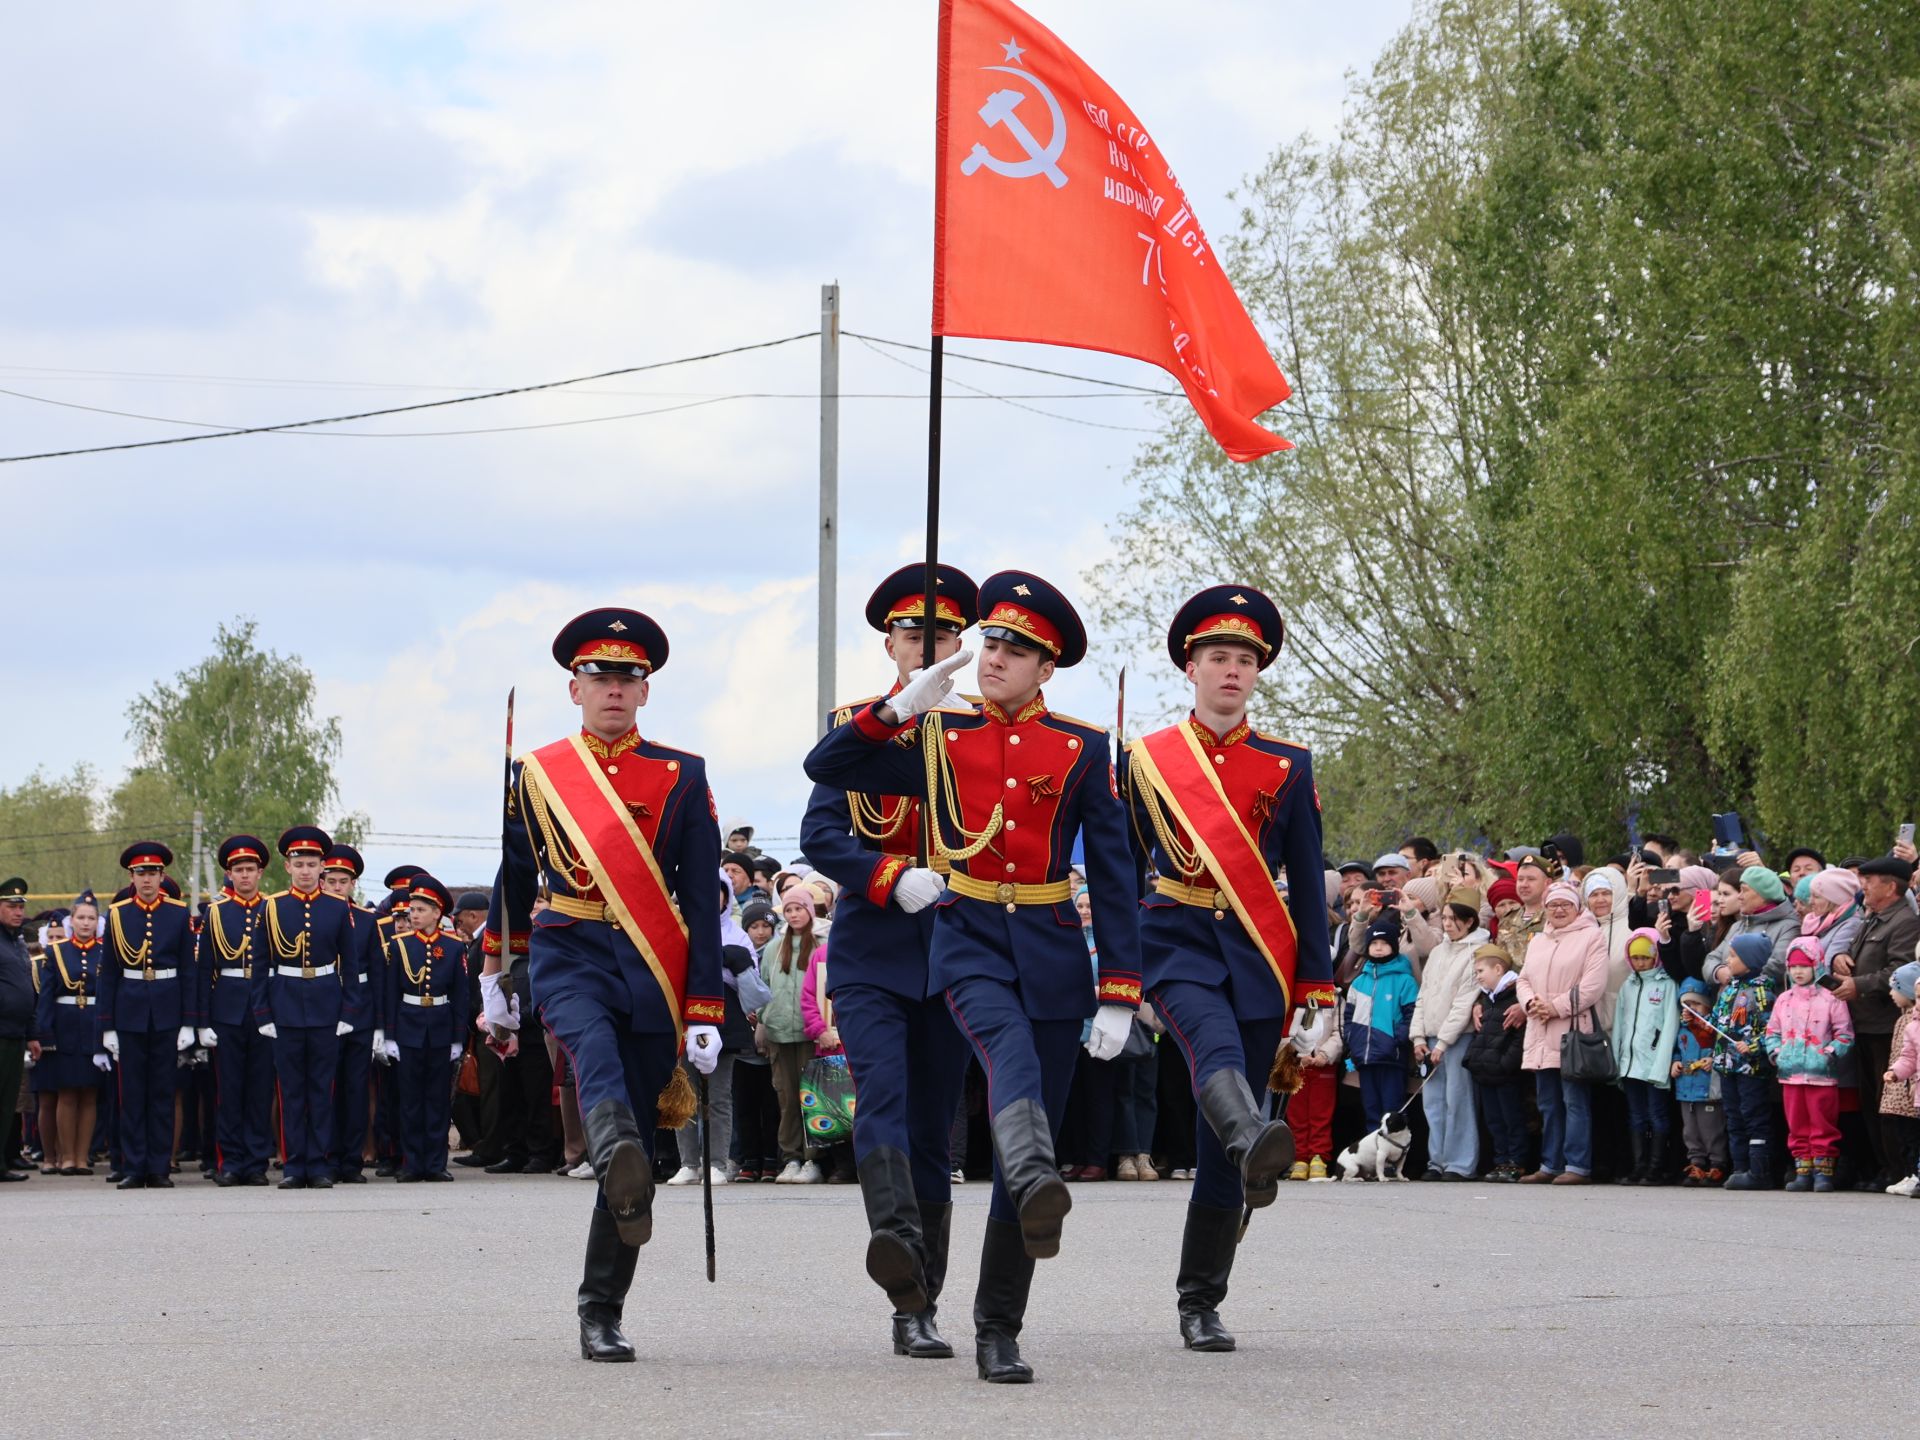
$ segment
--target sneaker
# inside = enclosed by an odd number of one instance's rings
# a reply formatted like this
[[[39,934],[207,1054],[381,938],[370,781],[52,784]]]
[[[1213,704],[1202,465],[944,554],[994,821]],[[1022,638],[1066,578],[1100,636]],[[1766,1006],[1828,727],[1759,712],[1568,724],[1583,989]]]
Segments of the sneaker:
[[[814,1161],[809,1161],[799,1167],[792,1183],[803,1184],[813,1184],[822,1183],[825,1178],[819,1166]]]
[[[699,1179],[699,1171],[695,1166],[683,1165],[677,1172],[664,1182],[669,1186],[685,1186],[698,1183]]]
[[[724,1168],[716,1166],[708,1170],[710,1181],[713,1186],[722,1186],[730,1183],[730,1176]]]
[[[742,1166],[735,1175],[735,1183],[758,1183],[761,1178],[761,1172],[757,1167],[749,1166]]]
[[[1306,1181],[1309,1176],[1309,1164],[1304,1160],[1295,1160],[1286,1179],[1292,1181]]]
[[[784,1167],[774,1178],[773,1184],[788,1184],[801,1183],[802,1166],[800,1161],[789,1160]],[[816,1180],[818,1176],[817,1167],[809,1167],[814,1169]]]
[[[582,1161],[566,1173],[569,1178],[592,1180],[596,1178],[590,1161],[583,1159]]]
[[[1916,1191],[1920,1191],[1920,1174],[1914,1174],[1906,1177],[1892,1185],[1885,1187],[1884,1194],[1910,1198],[1915,1196]]]
[[[950,1180],[952,1184],[957,1185],[966,1183],[966,1174],[964,1169],[956,1167],[951,1171]]]
[[[1307,1168],[1307,1181],[1312,1182],[1324,1182],[1330,1180],[1326,1164],[1322,1156],[1315,1155],[1309,1160]]]
[[[1158,1181],[1160,1177],[1150,1155],[1142,1152],[1137,1157],[1137,1179],[1141,1181]]]
[[[1134,1181],[1138,1179],[1137,1161],[1134,1155],[1128,1154],[1121,1156],[1116,1166],[1115,1179],[1123,1181]]]
[[[1716,1187],[1721,1186],[1728,1177],[1727,1172],[1718,1166],[1709,1168],[1703,1172],[1702,1184]]]

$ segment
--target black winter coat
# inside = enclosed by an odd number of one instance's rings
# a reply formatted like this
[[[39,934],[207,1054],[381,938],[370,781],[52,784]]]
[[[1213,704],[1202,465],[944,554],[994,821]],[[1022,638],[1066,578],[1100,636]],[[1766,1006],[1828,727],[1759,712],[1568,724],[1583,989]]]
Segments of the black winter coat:
[[[1478,1085],[1500,1086],[1513,1083],[1521,1074],[1525,1026],[1508,1029],[1501,1024],[1506,1012],[1518,1005],[1517,986],[1510,985],[1491,998],[1481,994],[1476,998],[1475,1007],[1480,1015],[1480,1029],[1470,1032],[1464,1066]]]

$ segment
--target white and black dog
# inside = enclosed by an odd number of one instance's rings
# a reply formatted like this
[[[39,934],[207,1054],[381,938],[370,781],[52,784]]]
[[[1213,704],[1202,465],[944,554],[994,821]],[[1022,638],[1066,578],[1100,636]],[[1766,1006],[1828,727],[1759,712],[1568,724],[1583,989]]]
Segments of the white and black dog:
[[[1343,1180],[1407,1180],[1402,1168],[1413,1137],[1405,1109],[1387,1113],[1377,1128],[1339,1154],[1337,1161]]]

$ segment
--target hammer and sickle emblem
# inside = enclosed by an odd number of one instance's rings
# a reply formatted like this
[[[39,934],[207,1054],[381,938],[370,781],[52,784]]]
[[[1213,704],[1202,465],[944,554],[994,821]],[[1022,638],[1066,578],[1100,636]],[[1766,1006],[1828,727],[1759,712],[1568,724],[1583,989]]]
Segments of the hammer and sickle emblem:
[[[1063,152],[1067,134],[1064,112],[1047,86],[1035,76],[1010,65],[983,66],[987,70],[1012,75],[1028,84],[1049,109],[1052,125],[1050,142],[1043,146],[1015,112],[1026,95],[1022,90],[1006,89],[993,92],[979,110],[979,117],[990,127],[998,125],[1004,128],[1026,155],[1023,160],[1007,161],[994,156],[983,143],[976,143],[961,167],[962,175],[971,175],[983,167],[1007,178],[1027,178],[1044,173],[1056,189],[1066,186],[1068,178],[1057,163]]]

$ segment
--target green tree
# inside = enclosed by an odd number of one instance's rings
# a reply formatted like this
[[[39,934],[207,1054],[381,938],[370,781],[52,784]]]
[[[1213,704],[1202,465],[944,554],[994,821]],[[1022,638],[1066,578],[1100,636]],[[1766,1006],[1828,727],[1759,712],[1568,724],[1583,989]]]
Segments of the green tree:
[[[31,910],[50,908],[90,886],[117,885],[115,862],[118,851],[113,834],[101,834],[96,815],[97,776],[83,763],[66,775],[50,777],[37,770],[13,789],[0,790],[0,871],[25,876],[33,894],[54,897],[32,903]]]
[[[216,630],[213,654],[169,683],[160,682],[129,707],[130,737],[137,747],[138,765],[115,796],[115,809],[138,815],[169,807],[177,796],[202,813],[209,847],[232,832],[253,832],[272,846],[282,829],[305,822],[327,825],[340,839],[352,841],[365,826],[360,817],[340,817],[333,771],[342,743],[338,717],[316,717],[314,677],[296,657],[285,657],[257,646],[255,623],[243,620]]]

